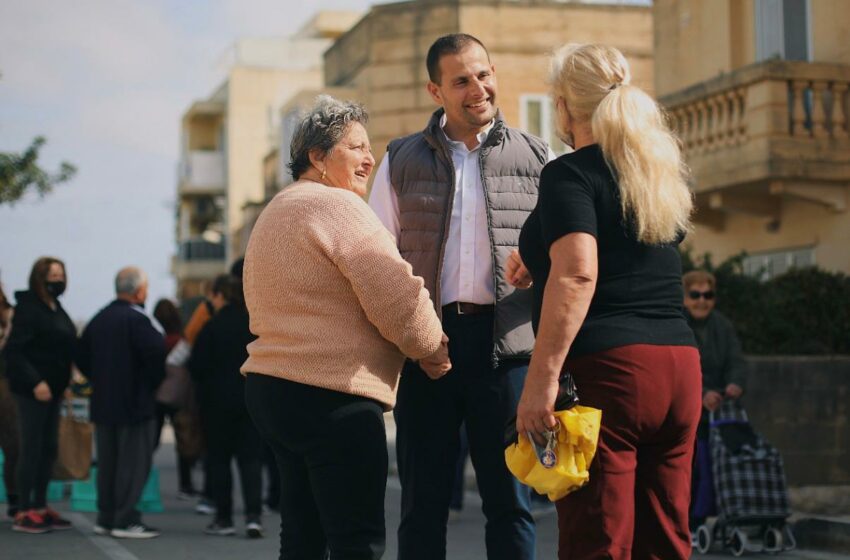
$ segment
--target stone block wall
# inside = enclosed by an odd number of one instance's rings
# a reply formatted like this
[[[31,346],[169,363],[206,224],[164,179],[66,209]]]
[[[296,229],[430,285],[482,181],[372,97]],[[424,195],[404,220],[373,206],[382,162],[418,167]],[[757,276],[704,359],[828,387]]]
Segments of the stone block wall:
[[[850,486],[850,357],[806,357],[776,356],[772,357],[750,357],[751,368],[744,403],[753,426],[771,442],[783,455],[789,486]]]

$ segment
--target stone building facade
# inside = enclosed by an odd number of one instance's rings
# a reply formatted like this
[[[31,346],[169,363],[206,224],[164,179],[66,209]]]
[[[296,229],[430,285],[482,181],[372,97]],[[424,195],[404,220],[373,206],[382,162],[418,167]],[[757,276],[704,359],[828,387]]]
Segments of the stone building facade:
[[[839,0],[716,0],[708,3],[690,0],[656,0],[653,7],[656,63],[655,88],[683,142],[685,157],[693,172],[693,186],[697,199],[696,230],[688,241],[699,255],[711,251],[716,261],[746,251],[745,271],[765,278],[783,273],[790,267],[816,265],[829,270],[850,273],[850,214],[847,207],[850,184],[850,136],[848,132],[850,73],[850,4]]]

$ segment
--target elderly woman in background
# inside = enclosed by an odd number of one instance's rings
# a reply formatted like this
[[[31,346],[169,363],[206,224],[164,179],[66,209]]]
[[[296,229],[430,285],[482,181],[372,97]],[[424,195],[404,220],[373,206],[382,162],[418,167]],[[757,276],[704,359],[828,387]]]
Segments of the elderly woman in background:
[[[281,477],[281,559],[333,559],[376,559],[382,557],[385,544],[384,501],[388,460],[383,412],[392,409],[404,355],[419,362],[432,379],[440,377],[450,369],[446,341],[422,279],[412,275],[411,268],[399,255],[394,240],[362,199],[375,163],[364,126],[368,117],[362,106],[324,96],[298,126],[292,139],[290,168],[296,182],[277,195],[263,211],[251,235],[245,259],[244,285],[251,330],[259,338],[248,346],[249,358],[241,369],[246,375],[246,400],[252,418],[275,453]]]
[[[682,312],[681,264],[677,246],[688,229],[692,203],[678,147],[653,99],[631,83],[628,63],[617,49],[599,45],[567,45],[554,54],[550,76],[561,135],[576,150],[549,163],[541,174],[538,203],[521,231],[520,256],[508,270],[509,280],[516,285],[528,286],[522,262],[532,274],[534,295],[533,323],[537,338],[518,409],[517,429],[537,433],[555,427],[553,411],[561,373],[566,369],[573,374],[582,403],[603,410],[598,452],[590,468],[590,484],[556,502],[559,520],[559,559],[642,558],[685,559],[691,555],[687,515],[694,434],[699,415],[700,365],[694,339]]]
[[[688,322],[694,332],[700,353],[702,373],[702,415],[697,432],[696,459],[692,481],[692,495],[690,515],[690,526],[692,533],[704,522],[707,517],[716,513],[710,452],[708,446],[708,427],[709,413],[718,409],[725,399],[735,400],[741,397],[744,390],[748,368],[742,353],[741,345],[734,327],[727,317],[715,309],[717,283],[713,274],[703,270],[693,270],[683,275],[684,301]]]
[[[58,300],[66,288],[66,270],[63,262],[53,257],[41,257],[33,265],[29,279],[29,290],[15,293],[17,304],[12,321],[10,336],[6,346],[7,374],[11,390],[16,398],[20,430],[20,455],[17,468],[17,484],[19,508],[12,527],[14,531],[35,534],[61,529],[69,529],[72,524],[48,506],[46,499],[47,488],[57,451],[59,414],[60,404],[71,377],[71,367],[77,340],[76,328]]]

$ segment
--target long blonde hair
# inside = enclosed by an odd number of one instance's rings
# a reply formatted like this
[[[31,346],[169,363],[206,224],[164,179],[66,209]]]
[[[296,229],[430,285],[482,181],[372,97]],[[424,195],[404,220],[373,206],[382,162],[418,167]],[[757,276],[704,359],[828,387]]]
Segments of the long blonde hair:
[[[594,140],[600,145],[605,158],[615,175],[619,188],[624,220],[633,222],[638,240],[647,244],[660,244],[672,242],[681,234],[690,230],[690,218],[693,208],[693,196],[687,185],[688,171],[682,160],[678,143],[666,124],[662,111],[653,99],[639,88],[630,84],[631,77],[628,63],[620,51],[610,46],[589,44],[567,44],[556,51],[551,60],[549,77],[555,98],[562,97],[572,119],[579,122],[590,122]]]

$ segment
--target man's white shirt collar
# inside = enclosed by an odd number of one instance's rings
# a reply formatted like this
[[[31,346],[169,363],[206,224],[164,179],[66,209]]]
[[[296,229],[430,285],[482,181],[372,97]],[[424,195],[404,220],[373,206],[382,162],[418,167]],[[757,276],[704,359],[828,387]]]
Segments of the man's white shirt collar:
[[[473,151],[481,146],[489,134],[495,123],[495,119],[491,120],[489,124],[476,135],[478,142],[478,146],[470,150],[467,149],[464,142],[451,139],[445,132],[445,127],[447,123],[447,117],[444,112],[440,120],[440,127],[450,147],[455,148],[462,146],[469,151]]]

